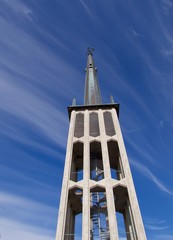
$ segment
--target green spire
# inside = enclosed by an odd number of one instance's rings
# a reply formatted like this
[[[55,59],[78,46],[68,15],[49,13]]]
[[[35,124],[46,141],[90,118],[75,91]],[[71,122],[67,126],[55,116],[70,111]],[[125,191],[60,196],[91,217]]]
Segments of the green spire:
[[[84,101],[84,105],[95,105],[102,104],[101,96],[98,83],[97,76],[97,70],[94,64],[93,57],[93,53],[94,49],[92,48],[88,48],[87,51],[87,55],[88,55],[86,71],[85,84],[85,92]]]

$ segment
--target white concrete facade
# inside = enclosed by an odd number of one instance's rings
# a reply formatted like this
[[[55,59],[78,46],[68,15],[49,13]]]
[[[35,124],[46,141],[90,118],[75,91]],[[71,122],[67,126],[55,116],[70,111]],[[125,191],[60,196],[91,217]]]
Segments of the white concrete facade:
[[[118,104],[109,104],[105,105],[85,106],[74,106],[69,108],[70,118],[70,123],[64,172],[59,210],[56,240],[78,240],[78,239],[87,240],[106,239],[115,240],[119,240],[119,232],[116,215],[117,212],[123,215],[127,240],[146,240],[145,232],[137,199],[127,155],[118,119]],[[75,217],[81,213],[82,219],[81,230],[82,234],[77,238],[77,230],[75,230]]]

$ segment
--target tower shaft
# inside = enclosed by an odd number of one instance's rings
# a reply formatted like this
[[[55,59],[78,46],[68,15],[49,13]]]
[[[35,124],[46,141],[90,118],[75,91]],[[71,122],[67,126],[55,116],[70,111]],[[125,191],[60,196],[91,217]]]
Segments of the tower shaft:
[[[68,138],[65,165],[60,203],[57,229],[56,240],[96,240],[100,239],[113,240],[118,240],[123,237],[129,240],[146,240],[145,232],[136,195],[129,164],[120,127],[118,118],[119,108],[119,104],[108,104],[104,105],[99,101],[94,104],[88,97],[89,102],[85,101],[86,105],[80,106],[72,106],[68,108],[70,119],[69,133]],[[124,217],[124,233],[120,233],[123,225],[118,225],[118,214]],[[89,64],[92,57],[90,53],[88,59]],[[99,93],[101,99],[100,91]]]

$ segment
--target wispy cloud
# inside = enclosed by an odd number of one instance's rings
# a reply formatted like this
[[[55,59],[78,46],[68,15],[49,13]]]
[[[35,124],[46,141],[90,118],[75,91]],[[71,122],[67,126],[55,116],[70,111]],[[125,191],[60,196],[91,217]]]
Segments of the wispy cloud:
[[[1,210],[3,214],[1,216],[5,214],[9,206],[11,209],[11,216],[16,216],[21,213],[23,212],[23,217],[28,219],[29,221],[28,217],[31,216],[30,212],[35,213],[33,212],[37,211],[36,218],[41,219],[41,216],[40,217],[39,212],[42,211],[45,215],[42,216],[44,218],[46,218],[46,214],[51,214],[55,211],[56,211],[56,209],[52,207],[39,203],[35,202],[37,201],[30,200],[20,196],[11,194],[7,192],[0,192],[0,200]],[[25,211],[23,211],[24,209],[27,205],[27,209]],[[17,216],[16,219],[17,221]]]
[[[18,0],[12,0],[14,1],[6,0],[2,0],[5,4],[15,12],[28,19],[28,20],[32,20],[32,16],[33,12],[27,5],[22,2]]]
[[[55,195],[55,189],[49,185],[48,184],[44,184],[43,181],[36,180],[34,177],[27,176],[26,173],[21,173],[18,169],[18,171],[11,169],[13,168],[6,167],[0,164],[1,170],[1,177],[4,176],[11,178],[15,178],[17,182],[18,179],[24,183],[24,182],[27,183],[27,182],[31,184],[33,184],[33,187],[34,185],[36,190],[38,188],[40,191],[42,187],[43,189],[44,187],[45,192],[49,193],[49,194],[53,195],[53,192]],[[21,184],[21,187],[24,188],[25,188],[25,186]],[[12,182],[11,185],[13,184]]]
[[[168,14],[170,10],[171,10],[173,6],[173,2],[170,0],[161,0],[162,4],[163,12],[167,14]]]
[[[140,37],[140,34],[134,29],[136,28],[131,27],[130,29],[131,35],[135,38],[136,37]]]
[[[36,228],[38,227],[33,226],[23,223],[16,222],[14,219],[13,221],[2,217],[0,217],[0,235],[2,240],[12,240],[10,239],[17,240],[21,239],[30,240],[50,240],[54,239],[54,233],[50,233],[49,231],[45,231],[45,229],[40,227]],[[10,227],[10,231],[9,229]]]
[[[161,181],[148,169],[149,168],[140,163],[131,159],[130,161],[133,166],[141,173],[154,183],[160,190],[172,196],[173,196],[173,189],[170,189]]]
[[[0,69],[1,67],[0,76],[1,98],[0,109],[10,114],[12,119],[14,117],[30,126],[42,134],[51,141],[53,141],[63,147],[65,146],[67,132],[68,120],[67,115],[64,111],[65,106],[61,103],[68,99],[69,99],[69,104],[71,100],[69,92],[77,93],[78,85],[82,82],[75,81],[70,85],[71,78],[80,80],[78,71],[77,71],[64,60],[64,57],[54,54],[54,52],[38,40],[34,35],[27,32],[25,28],[20,28],[12,22],[12,25],[4,18],[0,15],[0,20],[1,36],[0,43],[3,47],[3,51],[1,52]],[[39,28],[39,32],[47,39],[55,44],[58,48],[62,48],[62,45],[58,38],[51,38],[52,35],[48,32],[46,33],[43,28]],[[19,139],[20,136],[23,141],[21,134],[15,134],[16,129],[11,125],[12,131],[8,132],[7,128],[2,129],[3,134],[14,136]],[[70,75],[66,76],[67,68]],[[10,5],[10,0],[6,2]],[[15,1],[14,6],[19,1]],[[26,136],[22,137],[26,140]]]
[[[168,49],[162,49],[161,52],[166,56],[171,56],[173,53],[173,48],[172,47]]]
[[[145,227],[149,230],[154,231],[152,230],[156,231],[160,231],[161,232],[162,230],[169,229],[169,225],[166,224],[165,220],[162,220],[154,218],[147,218],[146,221]]]
[[[43,239],[47,240],[52,238],[55,232],[52,228],[52,225],[55,225],[56,219],[56,214],[57,210],[52,207],[29,200],[19,196],[3,192],[0,192],[0,209],[1,213],[0,222],[0,230],[2,239],[6,240],[15,239]],[[10,225],[10,231],[8,230]]]
[[[91,16],[92,15],[91,11],[85,2],[86,1],[80,0],[79,1],[84,8],[87,13]]]
[[[56,108],[49,104],[48,102],[36,95],[32,92],[26,91],[26,89],[22,88],[17,84],[8,83],[8,79],[1,79],[0,85],[1,91],[1,98],[0,96],[1,101],[0,108],[14,116],[19,117],[24,120],[37,127],[37,131],[39,128],[41,132],[54,141],[59,144],[64,144],[65,139],[62,140],[66,127],[63,123],[67,122],[67,118],[65,114],[61,112]],[[60,131],[54,131],[57,127],[57,122],[63,125],[57,129]],[[60,133],[61,130],[64,133]]]
[[[163,240],[172,240],[173,238],[173,234],[158,234],[160,235],[155,235],[153,239],[161,240],[165,239]]]
[[[157,230],[155,231],[160,230],[164,230],[169,228],[168,224],[167,226],[154,226],[146,224],[145,227],[150,230]]]
[[[145,135],[143,133],[145,129],[144,129],[139,128],[134,130],[138,130],[137,131],[138,136],[139,137],[134,140],[129,133],[128,135],[128,131],[123,131],[125,134],[125,139],[129,145],[133,148],[133,153],[137,153],[143,158],[146,160],[147,160],[154,165],[156,164],[156,162],[153,156],[154,156],[155,150],[145,139]],[[137,141],[138,138],[141,138],[140,139],[140,145]],[[147,150],[147,151],[145,150],[146,148]],[[136,131],[132,131],[134,132]]]

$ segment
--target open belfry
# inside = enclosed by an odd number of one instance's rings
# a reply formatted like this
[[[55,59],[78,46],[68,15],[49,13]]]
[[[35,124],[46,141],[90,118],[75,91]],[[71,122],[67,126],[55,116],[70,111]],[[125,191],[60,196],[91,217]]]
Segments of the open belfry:
[[[97,77],[97,70],[94,64],[93,57],[93,49],[89,48],[87,54],[87,61],[85,85],[84,105],[76,105],[74,100],[72,106],[68,107],[70,122],[63,179],[61,197],[60,201],[56,240],[96,240],[100,239],[109,240],[118,240],[122,238],[120,236],[123,226],[125,235],[123,239],[132,240],[146,240],[146,236],[131,173],[118,118],[119,114],[119,104],[115,103],[111,96],[111,104],[103,104],[101,98]],[[119,227],[117,219],[118,214],[122,216],[123,222]]]

